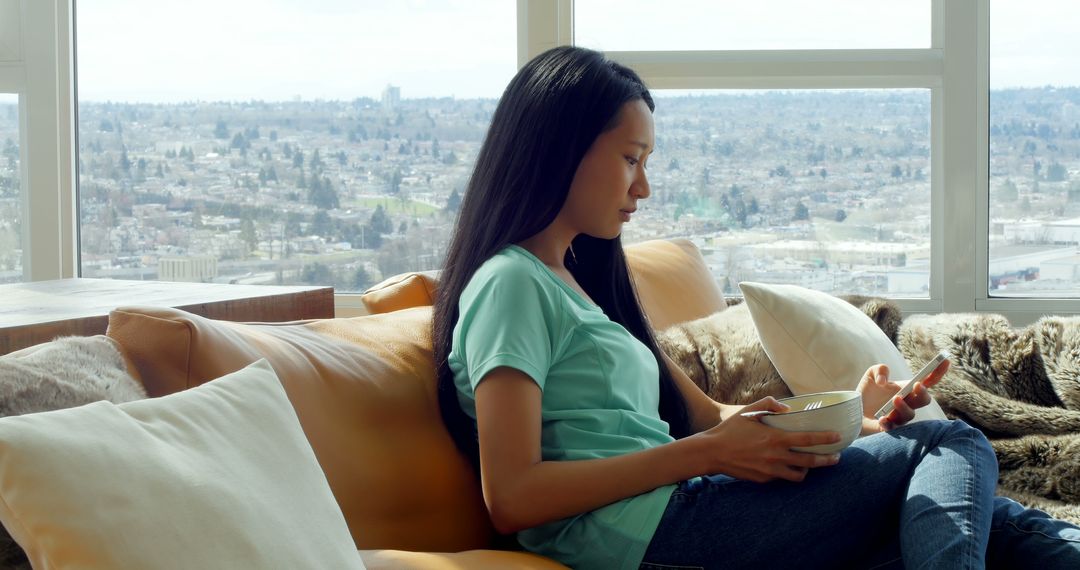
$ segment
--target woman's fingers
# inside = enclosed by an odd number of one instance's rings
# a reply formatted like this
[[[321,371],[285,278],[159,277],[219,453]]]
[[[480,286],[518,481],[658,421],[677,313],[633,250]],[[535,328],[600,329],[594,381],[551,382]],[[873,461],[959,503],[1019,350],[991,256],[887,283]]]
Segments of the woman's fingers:
[[[920,382],[916,384],[910,394],[905,398],[905,402],[910,408],[915,409],[929,405],[931,398],[930,394],[925,383]]]
[[[755,411],[761,411],[784,412],[790,410],[790,406],[782,403],[770,396],[766,396],[766,397],[747,405],[740,409],[740,413]]]
[[[885,417],[889,422],[895,425],[901,425],[909,421],[914,418],[915,413],[913,406],[909,405],[910,399],[916,396],[916,391],[922,390],[923,397],[930,398],[921,384],[916,384],[911,394],[904,398],[897,396],[893,396],[893,401],[894,409]]]
[[[939,364],[935,370],[921,383],[928,388],[933,386],[939,382],[947,372],[950,366],[950,361],[946,360]]]
[[[833,465],[839,462],[840,457],[840,453],[830,454],[822,454],[805,452],[791,451],[785,456],[784,460],[788,465],[800,467],[808,469]]]

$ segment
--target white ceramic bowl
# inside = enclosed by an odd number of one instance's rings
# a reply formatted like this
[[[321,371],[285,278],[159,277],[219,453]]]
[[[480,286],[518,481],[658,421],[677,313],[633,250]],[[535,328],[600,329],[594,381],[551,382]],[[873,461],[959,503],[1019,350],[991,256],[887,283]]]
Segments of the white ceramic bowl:
[[[808,394],[778,400],[791,407],[791,411],[779,414],[762,416],[761,421],[767,425],[789,431],[834,431],[841,434],[841,440],[835,443],[791,448],[795,450],[823,454],[835,453],[849,446],[860,434],[862,423],[862,409],[861,394],[855,391],[833,391]],[[806,405],[821,401],[820,407],[810,410],[805,410]]]

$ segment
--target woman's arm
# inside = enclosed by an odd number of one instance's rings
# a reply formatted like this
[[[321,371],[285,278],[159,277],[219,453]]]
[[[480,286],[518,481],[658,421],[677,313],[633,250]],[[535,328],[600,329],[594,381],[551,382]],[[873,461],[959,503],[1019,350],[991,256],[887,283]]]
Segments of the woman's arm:
[[[717,425],[722,421],[743,408],[743,406],[725,404],[717,402],[704,393],[673,360],[661,351],[664,359],[676,384],[686,403],[690,422],[691,431],[695,433],[707,430]]]
[[[804,477],[808,468],[835,463],[836,457],[794,452],[789,448],[839,441],[839,435],[831,432],[785,432],[737,415],[711,429],[665,445],[609,458],[574,461],[543,461],[541,457],[541,390],[531,378],[516,369],[501,366],[487,374],[478,385],[475,392],[483,495],[493,523],[499,532],[510,533],[596,509],[608,504],[695,476],[710,473],[724,473],[747,480],[764,481],[780,478],[799,482]],[[776,401],[768,398],[746,409],[776,409]]]

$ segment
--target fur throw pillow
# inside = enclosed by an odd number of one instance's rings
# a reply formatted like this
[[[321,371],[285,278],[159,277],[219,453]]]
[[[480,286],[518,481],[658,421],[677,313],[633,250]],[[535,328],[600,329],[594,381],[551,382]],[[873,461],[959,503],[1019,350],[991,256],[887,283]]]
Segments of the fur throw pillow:
[[[102,400],[118,403],[146,398],[146,394],[141,384],[129,375],[123,358],[112,339],[99,335],[91,337],[65,337],[15,353],[0,357],[0,417],[18,415],[74,407]],[[30,570],[30,564],[21,549],[4,530],[0,533],[0,568],[9,569]]]

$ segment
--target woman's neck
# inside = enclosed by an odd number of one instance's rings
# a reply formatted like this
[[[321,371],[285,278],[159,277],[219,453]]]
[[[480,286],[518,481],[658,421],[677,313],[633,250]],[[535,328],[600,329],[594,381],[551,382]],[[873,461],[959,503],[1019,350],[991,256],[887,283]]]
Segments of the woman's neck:
[[[550,226],[539,233],[520,241],[516,244],[527,250],[549,267],[557,269],[565,269],[564,260],[567,250],[570,248],[573,236],[561,235]]]

